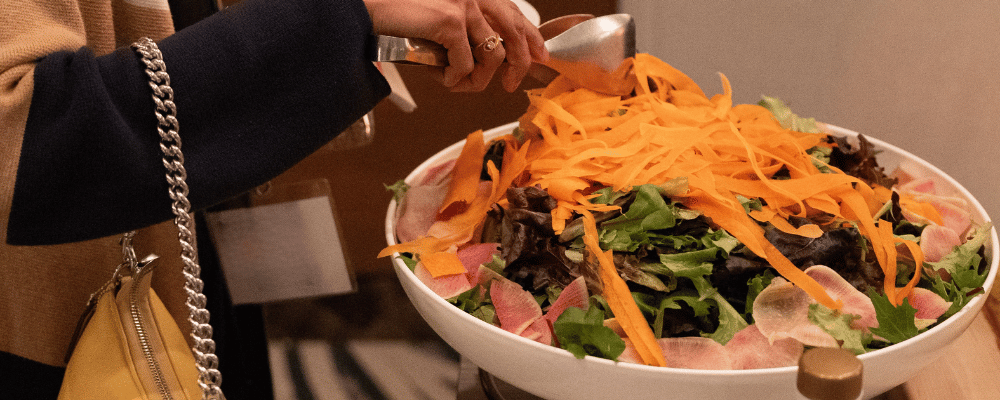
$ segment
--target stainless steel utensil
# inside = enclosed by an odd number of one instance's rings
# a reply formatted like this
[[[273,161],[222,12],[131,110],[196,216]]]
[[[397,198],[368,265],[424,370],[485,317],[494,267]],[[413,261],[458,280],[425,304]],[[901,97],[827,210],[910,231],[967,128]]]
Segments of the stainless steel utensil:
[[[389,62],[401,64],[417,64],[435,66],[447,66],[447,51],[442,45],[429,40],[413,38],[407,38],[383,35],[375,35],[376,39],[374,53],[372,59],[377,62]]]
[[[630,89],[623,79],[629,71],[629,64],[624,61],[635,55],[635,23],[629,14],[614,14],[593,18],[589,15],[570,15],[550,20],[539,27],[545,37],[547,33],[555,36],[545,38],[545,46],[549,53],[549,60],[543,64],[588,89],[611,94],[626,94]],[[378,35],[373,56],[373,61],[440,66],[447,66],[446,48],[438,44],[427,40]]]

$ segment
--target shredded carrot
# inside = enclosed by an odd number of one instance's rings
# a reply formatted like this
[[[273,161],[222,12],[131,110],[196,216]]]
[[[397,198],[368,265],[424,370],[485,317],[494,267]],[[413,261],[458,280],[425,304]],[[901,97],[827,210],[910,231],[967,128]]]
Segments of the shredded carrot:
[[[720,75],[724,92],[710,98],[687,76],[657,58],[641,53],[632,60],[635,86],[630,96],[611,96],[590,91],[560,76],[545,88],[528,90],[529,108],[519,120],[524,144],[507,138],[508,145],[501,171],[488,166],[493,180],[489,196],[469,188],[451,188],[442,210],[454,210],[453,215],[441,215],[432,230],[436,239],[388,248],[443,252],[470,239],[491,205],[501,200],[509,185],[544,187],[557,203],[551,214],[553,231],[561,233],[569,219],[608,207],[586,200],[592,190],[605,187],[623,191],[646,183],[659,184],[678,178],[686,178],[688,191],[671,196],[687,207],[700,212],[739,240],[750,251],[767,260],[782,276],[808,293],[815,301],[834,309],[840,307],[815,280],[803,273],[765,239],[759,223],[767,221],[783,231],[806,237],[818,237],[827,227],[819,223],[795,228],[787,218],[821,215],[823,223],[852,221],[871,245],[879,264],[886,275],[883,288],[892,300],[911,293],[913,288],[896,289],[896,242],[888,222],[875,220],[874,213],[888,200],[892,190],[871,186],[832,167],[833,173],[822,173],[806,150],[818,146],[831,146],[825,135],[786,130],[767,109],[753,104],[732,104],[733,89],[725,75]],[[760,200],[764,207],[748,214],[738,196]],[[462,180],[470,180],[473,161],[459,160],[462,166]],[[908,205],[908,210],[923,215],[922,205]],[[632,300],[622,295],[620,308]]]
[[[584,219],[584,240],[587,250],[597,259],[600,278],[603,286],[603,295],[616,319],[627,336],[631,340],[645,365],[666,366],[663,353],[648,322],[635,302],[630,290],[625,282],[619,275],[613,261],[611,249],[605,252],[601,249],[597,239],[596,221],[591,213],[584,210],[582,214]]]
[[[486,151],[482,131],[480,130],[468,135],[464,146],[452,171],[452,180],[445,198],[438,212],[447,216],[461,213],[476,197],[479,180],[481,174],[483,157]]]
[[[944,225],[943,218],[937,208],[929,203],[916,201],[910,196],[903,195],[900,199],[900,205],[902,208],[939,225]]]
[[[449,187],[449,194],[464,192],[455,186],[464,185],[472,187],[471,194],[465,193],[455,198],[462,198],[462,207],[455,213],[446,216],[444,220],[436,221],[429,230],[428,235],[410,242],[397,244],[383,249],[378,256],[382,257],[398,252],[414,253],[433,277],[452,275],[465,272],[454,253],[459,245],[471,240],[492,204],[496,203],[504,194],[506,190],[522,173],[527,163],[525,157],[530,146],[524,143],[518,151],[504,152],[504,171],[497,171],[492,162],[487,166],[493,181],[490,190],[484,193],[480,192],[479,177],[481,173],[482,158],[485,153],[481,130],[470,134],[455,166],[456,170],[463,166],[463,172],[454,172],[463,176],[470,175],[474,165],[474,183],[470,184],[454,176]]]
[[[884,204],[890,201],[892,196],[893,191],[889,188],[883,186],[877,185],[872,188],[875,194],[875,200],[880,203]]]
[[[885,274],[884,285],[884,293],[894,305],[898,305],[895,301],[896,295],[896,291],[897,253],[895,250],[895,241],[893,236],[892,227],[888,221],[880,220],[877,226],[877,231],[873,236],[878,236],[878,242],[873,243],[873,246],[885,246],[883,251],[885,259],[882,268]]]
[[[873,214],[869,205],[876,202],[871,202],[866,199],[863,192],[848,190],[841,190],[836,193],[842,203],[842,211],[845,217],[856,221],[860,232],[870,240],[873,251],[885,275],[883,285],[884,292],[894,305],[899,305],[896,301],[896,265],[897,255],[891,223],[885,220],[873,221]],[[855,185],[859,187],[868,187],[867,193],[874,196],[876,192],[866,185]]]
[[[910,252],[915,262],[915,270],[913,276],[904,287],[897,290],[896,298],[894,300],[894,304],[898,305],[902,304],[902,300],[912,294],[914,288],[920,279],[923,266],[924,256],[918,244],[912,241],[897,238],[896,242],[904,244]]]
[[[832,299],[821,285],[794,265],[769,242],[764,238],[763,231],[757,224],[752,222],[747,214],[741,209],[715,202],[708,198],[699,198],[697,203],[686,203],[692,208],[698,209],[711,216],[716,223],[742,242],[750,250],[768,261],[775,270],[789,281],[805,291],[818,302],[832,309],[839,309],[843,306],[841,301]]]
[[[420,256],[420,262],[430,269],[429,265],[434,265],[434,270],[431,275],[436,277],[441,276],[460,274],[466,272],[466,270],[456,253],[446,252],[435,252],[437,253],[424,254]]]
[[[394,253],[403,253],[426,254],[436,252],[445,251],[452,243],[432,236],[425,236],[412,241],[389,246],[380,251],[377,257],[383,257],[391,255]]]
[[[806,224],[799,227],[794,227],[787,219],[775,214],[768,222],[772,223],[775,227],[783,232],[804,237],[815,238],[819,238],[823,233],[822,228],[815,224]]]

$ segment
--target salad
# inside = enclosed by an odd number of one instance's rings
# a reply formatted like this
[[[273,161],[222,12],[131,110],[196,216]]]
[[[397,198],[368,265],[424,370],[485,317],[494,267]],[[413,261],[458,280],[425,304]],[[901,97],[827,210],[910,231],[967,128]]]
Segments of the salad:
[[[632,61],[634,91],[629,96],[610,96],[584,89],[563,78],[529,92],[530,106],[513,133],[486,142],[481,131],[470,133],[459,157],[432,168],[418,183],[391,185],[399,201],[396,244],[383,249],[379,257],[397,254],[431,290],[471,315],[510,332],[584,356],[669,367],[711,369],[753,369],[794,365],[807,347],[844,347],[859,354],[907,340],[948,318],[981,293],[989,270],[983,251],[992,226],[972,221],[965,200],[940,191],[932,179],[904,166],[888,173],[876,162],[876,151],[862,134],[853,140],[823,133],[823,124],[794,115],[780,100],[766,97],[758,104],[733,105],[730,83],[721,75],[724,93],[708,98],[688,76],[650,55],[638,54]]]

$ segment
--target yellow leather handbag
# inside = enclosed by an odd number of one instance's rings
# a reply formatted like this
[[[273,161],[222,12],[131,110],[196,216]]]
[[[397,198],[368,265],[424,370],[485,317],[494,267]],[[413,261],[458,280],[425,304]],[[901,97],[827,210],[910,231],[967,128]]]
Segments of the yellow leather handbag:
[[[205,304],[194,236],[194,221],[191,215],[177,123],[173,93],[160,51],[152,40],[144,38],[131,46],[142,56],[153,93],[163,158],[173,206],[184,268],[185,286],[193,346],[189,347],[184,334],[150,286],[155,254],[137,262],[131,242],[135,232],[126,233],[122,239],[123,261],[107,284],[91,296],[87,312],[82,319],[68,357],[68,363],[59,395],[59,400],[102,399],[224,399],[220,386],[221,381],[209,317]]]
[[[198,382],[199,377],[194,357],[180,329],[150,286],[155,255],[135,264],[135,269],[125,264],[97,296],[85,328],[73,349],[58,399],[196,399],[202,397]]]

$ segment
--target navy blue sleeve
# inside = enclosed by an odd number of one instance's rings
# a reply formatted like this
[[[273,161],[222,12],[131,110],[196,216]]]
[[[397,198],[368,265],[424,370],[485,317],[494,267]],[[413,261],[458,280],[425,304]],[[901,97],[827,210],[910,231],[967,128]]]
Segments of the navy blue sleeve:
[[[371,21],[361,0],[245,0],[159,42],[174,92],[193,209],[203,209],[266,182],[305,158],[375,106],[390,91],[387,83],[364,52],[371,35]],[[142,63],[134,52],[126,48],[98,58],[85,48],[78,51],[52,54],[42,59],[35,70],[35,84],[14,191],[7,236],[9,244],[53,244],[91,239],[142,227],[172,218],[153,111],[154,106]]]

